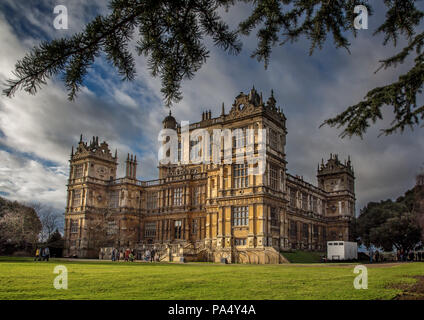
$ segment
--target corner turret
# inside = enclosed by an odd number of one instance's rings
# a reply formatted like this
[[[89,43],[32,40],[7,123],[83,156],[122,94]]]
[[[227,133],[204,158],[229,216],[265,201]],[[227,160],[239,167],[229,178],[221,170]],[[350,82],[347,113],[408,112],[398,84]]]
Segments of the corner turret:
[[[317,176],[319,189],[320,188],[328,192],[339,191],[348,191],[354,193],[354,172],[352,164],[349,156],[347,161],[341,162],[339,159],[337,154],[330,154],[330,157],[324,165],[323,159],[318,168]]]
[[[169,115],[162,121],[164,130],[165,129],[175,129],[177,128],[177,124],[176,119],[172,116],[171,109],[169,112]]]

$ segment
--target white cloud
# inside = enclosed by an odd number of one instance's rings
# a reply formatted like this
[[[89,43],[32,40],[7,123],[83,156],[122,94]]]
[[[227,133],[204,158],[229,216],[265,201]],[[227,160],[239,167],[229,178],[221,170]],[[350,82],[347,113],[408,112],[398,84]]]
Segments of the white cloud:
[[[7,198],[19,201],[38,201],[44,203],[48,203],[57,209],[64,211],[66,195],[67,168],[63,166],[55,167],[48,167],[44,166],[39,162],[16,156],[6,151],[0,150],[0,191],[6,194]]]
[[[394,80],[399,71],[407,69],[408,65],[374,74],[379,59],[389,56],[397,50],[380,45],[380,39],[370,38],[371,31],[359,32],[358,38],[352,39],[351,56],[345,50],[335,50],[330,42],[322,51],[316,51],[312,57],[308,57],[308,43],[303,40],[298,43],[275,48],[268,71],[262,65],[249,57],[256,44],[255,34],[243,38],[244,44],[243,52],[238,56],[231,56],[219,49],[211,48],[209,60],[196,75],[194,79],[183,83],[184,100],[172,107],[172,111],[177,120],[200,121],[202,110],[211,109],[214,116],[219,115],[224,101],[227,113],[235,97],[240,91],[247,91],[254,85],[265,94],[263,99],[267,99],[272,88],[288,119],[287,156],[289,172],[302,175],[315,184],[316,165],[322,158],[327,159],[330,153],[339,153],[341,158],[351,154],[356,174],[358,209],[368,201],[396,197],[412,186],[414,174],[423,162],[424,143],[421,129],[401,135],[377,138],[378,128],[387,124],[388,119],[380,123],[361,140],[356,138],[341,140],[338,136],[340,130],[329,128],[318,128],[323,121],[362,99],[368,89]],[[66,168],[71,146],[77,142],[81,133],[89,137],[95,135],[108,141],[111,148],[118,148],[121,161],[119,173],[123,174],[123,163],[127,153],[133,150],[139,160],[139,177],[154,179],[157,173],[157,134],[161,127],[161,121],[168,112],[161,102],[160,80],[150,77],[144,57],[136,57],[137,79],[131,83],[117,81],[116,72],[102,59],[95,64],[102,72],[91,72],[82,91],[75,102],[66,101],[66,93],[59,81],[53,81],[34,97],[20,91],[13,100],[0,97],[0,133],[0,143],[21,153],[17,156],[9,155],[9,160],[1,163],[0,170],[6,171],[10,179],[20,181],[23,190],[33,189],[31,181],[22,179],[20,171],[11,165],[10,156],[20,160],[25,169],[31,165],[59,177],[63,176],[39,161],[28,158],[23,152],[34,158],[52,161],[62,168]],[[21,41],[4,18],[0,14],[0,81],[8,78],[16,60],[24,55],[30,45],[37,43],[37,39],[26,37]],[[94,12],[86,10],[85,1],[69,1],[70,29],[67,34],[79,31]],[[46,15],[35,10],[30,20],[51,37],[57,37],[57,31],[47,24],[43,25],[35,21],[46,21]],[[231,9],[226,18],[234,24],[247,14],[246,7],[242,10]],[[44,194],[44,199],[64,203],[66,199],[49,191]],[[23,4],[7,0],[17,10],[31,10]],[[50,180],[39,180],[40,190],[49,190]],[[98,0],[94,5],[101,11],[106,12],[105,2]],[[30,192],[23,192],[21,197],[32,196]],[[94,91],[93,86],[101,90],[101,95]],[[46,4],[53,5],[57,2],[50,0]],[[56,190],[64,190],[64,184]]]

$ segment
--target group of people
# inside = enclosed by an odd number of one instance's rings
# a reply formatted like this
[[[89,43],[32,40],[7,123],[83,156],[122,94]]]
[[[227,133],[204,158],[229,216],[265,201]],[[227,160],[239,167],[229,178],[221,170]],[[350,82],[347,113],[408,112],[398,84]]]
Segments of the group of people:
[[[422,251],[416,252],[412,251],[408,252],[406,252],[403,250],[398,250],[397,253],[397,261],[420,261],[424,260],[424,253],[420,252]]]
[[[411,251],[397,250],[395,255],[393,254],[389,254],[387,258],[391,261],[407,262],[408,261],[423,261],[424,259],[424,253],[420,251],[418,252]],[[384,255],[377,250],[374,252],[370,249],[369,254],[370,263],[377,262],[384,262],[386,259]]]
[[[141,261],[152,262],[157,261],[157,254],[155,250],[153,248],[152,250],[146,249],[147,250],[136,252],[133,248],[132,250],[128,248],[124,250],[120,250],[115,248],[113,248],[111,254],[111,261],[118,261],[133,262],[137,260],[143,260]],[[102,250],[100,253],[100,258],[103,259],[104,253]]]
[[[43,247],[45,248],[38,248],[36,249],[34,261],[49,261],[50,255],[50,251],[48,247]]]
[[[144,251],[142,255],[142,259],[147,262],[152,262],[157,261],[157,255],[155,250],[153,248],[151,251],[148,249]]]
[[[385,259],[383,254],[378,251],[380,250],[376,250],[375,253],[371,250],[370,249],[369,254],[370,263],[377,262],[384,262]]]
[[[134,262],[136,258],[135,257],[135,250],[132,250],[128,248],[124,250],[119,250],[115,248],[113,250],[112,248],[111,259],[113,261],[118,261],[122,260],[126,262]]]

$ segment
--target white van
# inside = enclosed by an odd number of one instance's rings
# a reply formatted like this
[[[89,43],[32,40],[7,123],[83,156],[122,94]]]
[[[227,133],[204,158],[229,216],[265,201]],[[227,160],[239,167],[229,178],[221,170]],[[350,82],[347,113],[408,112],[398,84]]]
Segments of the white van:
[[[328,241],[327,244],[327,260],[331,261],[338,260],[342,261],[343,260],[356,260],[358,257],[358,247],[356,242],[338,241]]]

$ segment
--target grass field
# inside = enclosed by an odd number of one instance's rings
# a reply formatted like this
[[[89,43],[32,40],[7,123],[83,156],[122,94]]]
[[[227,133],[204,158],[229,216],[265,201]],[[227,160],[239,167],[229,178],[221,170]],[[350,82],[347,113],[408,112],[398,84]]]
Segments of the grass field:
[[[282,252],[282,255],[286,258],[292,263],[320,263],[321,261],[321,257],[326,254],[324,253],[319,252],[299,251],[296,251],[292,252]]]
[[[48,262],[34,262],[30,259],[22,258],[0,258],[0,299],[179,299],[350,299],[393,299],[417,281],[414,276],[424,275],[424,263],[368,265],[368,290],[357,290],[352,286],[355,277],[353,264],[265,265],[225,265],[200,263],[184,264],[115,263],[109,262],[52,260]],[[56,265],[65,265],[68,270],[68,290],[55,290],[52,284],[57,275],[52,272]]]

